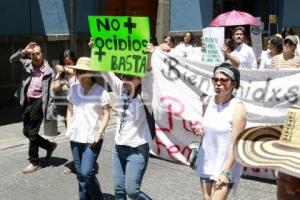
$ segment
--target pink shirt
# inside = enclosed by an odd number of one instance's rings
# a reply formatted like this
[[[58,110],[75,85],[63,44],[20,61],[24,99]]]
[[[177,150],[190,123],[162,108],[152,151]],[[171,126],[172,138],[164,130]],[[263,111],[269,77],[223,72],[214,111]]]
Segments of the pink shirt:
[[[44,74],[45,69],[44,64],[43,66],[39,68],[34,66],[34,71],[28,88],[27,93],[27,98],[40,98],[42,95],[42,81]]]

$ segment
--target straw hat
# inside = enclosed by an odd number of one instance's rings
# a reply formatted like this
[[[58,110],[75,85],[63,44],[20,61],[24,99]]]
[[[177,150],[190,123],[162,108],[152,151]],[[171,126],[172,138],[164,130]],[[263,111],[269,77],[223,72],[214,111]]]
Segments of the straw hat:
[[[98,71],[94,69],[90,66],[91,61],[90,63],[90,58],[88,57],[81,57],[77,60],[76,65],[72,66],[66,66],[73,69],[83,70],[90,71]]]
[[[274,169],[287,174],[300,178],[300,106],[293,106],[292,108],[288,109],[288,113],[286,117],[284,126],[265,126],[255,127],[249,128],[243,131],[239,136],[234,146],[237,160],[244,165],[250,167],[269,168]]]

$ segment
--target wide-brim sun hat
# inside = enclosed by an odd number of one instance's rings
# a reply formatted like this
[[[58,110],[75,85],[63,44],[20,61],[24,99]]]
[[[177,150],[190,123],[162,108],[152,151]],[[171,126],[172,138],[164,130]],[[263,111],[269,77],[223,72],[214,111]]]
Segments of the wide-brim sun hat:
[[[234,147],[237,161],[244,165],[248,167],[267,168],[277,170],[284,173],[300,178],[300,106],[293,106],[292,108],[288,109],[288,113],[285,119],[284,126],[264,126],[254,127],[246,129],[240,134],[235,143]]]
[[[79,70],[92,71],[98,71],[100,70],[93,69],[91,66],[91,62],[89,57],[81,57],[77,60],[76,65],[66,66],[68,67],[77,70],[75,69]]]

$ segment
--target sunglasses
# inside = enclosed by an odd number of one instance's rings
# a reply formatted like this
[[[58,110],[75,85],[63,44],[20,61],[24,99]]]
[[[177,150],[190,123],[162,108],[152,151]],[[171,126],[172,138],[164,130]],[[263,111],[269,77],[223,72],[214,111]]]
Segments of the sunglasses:
[[[84,74],[88,71],[85,70],[75,69],[75,74]]]
[[[122,80],[131,81],[135,78],[134,76],[126,75],[122,75],[121,78]]]
[[[284,45],[289,45],[290,46],[295,45],[295,44],[288,40],[286,40],[285,42],[284,40]]]
[[[228,83],[230,80],[231,79],[225,78],[218,78],[214,77],[210,79],[213,81],[211,82],[215,83],[219,82],[223,85]]]

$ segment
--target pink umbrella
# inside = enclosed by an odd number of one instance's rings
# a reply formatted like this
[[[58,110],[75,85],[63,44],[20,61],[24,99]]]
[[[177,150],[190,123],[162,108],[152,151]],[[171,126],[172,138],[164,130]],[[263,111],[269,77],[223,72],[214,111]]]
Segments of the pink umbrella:
[[[214,19],[211,21],[210,26],[228,26],[245,25],[254,25],[258,26],[259,24],[257,21],[257,19],[248,13],[239,11],[237,11],[234,10],[229,12],[223,13],[219,15]]]

